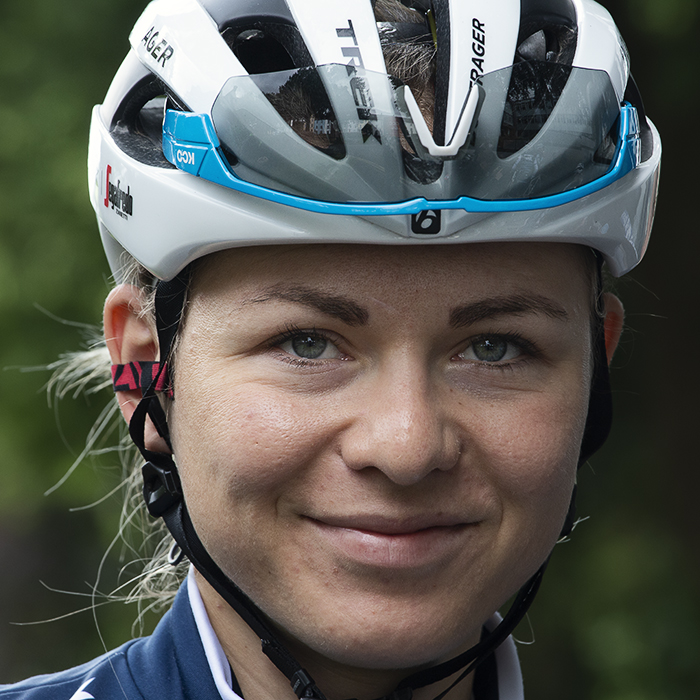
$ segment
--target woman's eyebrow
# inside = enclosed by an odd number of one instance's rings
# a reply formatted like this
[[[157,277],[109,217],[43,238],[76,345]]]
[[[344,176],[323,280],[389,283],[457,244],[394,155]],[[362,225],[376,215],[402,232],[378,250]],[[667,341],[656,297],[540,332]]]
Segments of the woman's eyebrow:
[[[567,320],[569,316],[565,308],[553,300],[537,294],[514,294],[483,299],[473,303],[453,308],[450,312],[449,319],[450,326],[454,328],[464,327],[482,320],[504,315],[521,315],[527,313],[542,314],[551,318],[562,320]]]
[[[281,283],[264,289],[255,297],[244,303],[263,303],[275,299],[301,304],[310,307],[327,315],[337,318],[349,326],[359,326],[366,325],[370,319],[368,310],[349,298],[337,295],[300,285],[289,285]]]

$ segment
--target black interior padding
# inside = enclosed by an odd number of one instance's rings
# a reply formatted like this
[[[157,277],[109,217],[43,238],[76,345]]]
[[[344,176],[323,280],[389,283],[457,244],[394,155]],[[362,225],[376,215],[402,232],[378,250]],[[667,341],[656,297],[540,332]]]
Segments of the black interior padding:
[[[166,88],[163,82],[152,73],[138,81],[127,93],[114,113],[110,127],[110,130],[114,128],[118,122],[132,127],[136,122],[138,114],[146,103],[155,98],[166,94]]]
[[[230,23],[222,29],[222,36],[233,52],[249,74],[268,73],[289,70],[302,67],[313,66],[314,62],[298,29],[294,26],[275,22],[271,23],[259,18],[245,18]]]
[[[575,29],[577,26],[577,17],[576,10],[571,0],[521,0],[521,31],[529,31],[529,24],[532,19],[538,20],[546,18],[553,24],[565,26]],[[525,37],[521,35],[520,40]]]
[[[540,32],[544,33],[546,44],[546,52],[545,59],[572,66],[576,48],[578,27],[575,6],[568,0],[521,0],[521,10],[520,25],[517,44],[519,47],[530,38]],[[518,50],[513,60],[518,61]]]
[[[175,167],[164,157],[162,149],[162,128],[165,102],[148,107],[146,105],[157,98],[162,97],[169,99],[172,106],[177,106],[167,94],[167,89],[163,82],[154,75],[149,75],[140,80],[129,90],[113,115],[110,131],[115,142],[125,153],[136,160],[151,166],[171,169]]]

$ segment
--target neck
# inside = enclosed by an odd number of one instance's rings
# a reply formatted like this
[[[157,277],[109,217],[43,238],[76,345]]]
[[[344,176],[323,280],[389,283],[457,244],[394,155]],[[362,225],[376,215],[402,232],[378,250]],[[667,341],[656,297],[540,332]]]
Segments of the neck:
[[[261,651],[259,638],[202,577],[196,573],[196,579],[209,619],[239,684],[245,700],[298,700],[288,680]],[[289,650],[313,678],[328,700],[375,700],[391,693],[400,681],[420,669],[416,668],[386,669],[360,668],[338,662],[299,642],[280,633],[280,637]],[[412,700],[431,700],[448,688],[456,680],[456,675],[413,692]],[[467,700],[472,697],[473,674],[469,674],[449,695],[449,700]],[[458,649],[454,656],[464,650]]]

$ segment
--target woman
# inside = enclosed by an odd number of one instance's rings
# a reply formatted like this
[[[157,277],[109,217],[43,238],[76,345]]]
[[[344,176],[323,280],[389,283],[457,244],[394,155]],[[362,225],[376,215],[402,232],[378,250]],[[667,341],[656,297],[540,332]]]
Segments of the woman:
[[[369,2],[158,0],[147,7],[131,35],[132,49],[93,120],[89,163],[91,194],[108,258],[119,284],[106,299],[105,331],[120,408],[143,458],[144,497],[151,516],[162,518],[175,541],[168,559],[193,563],[187,582],[152,637],[135,641],[78,669],[3,688],[2,697],[53,698],[349,698],[522,698],[520,675],[510,633],[528,610],[555,542],[573,529],[576,469],[606,439],[610,418],[607,366],[621,333],[623,312],[618,298],[602,292],[601,265],[620,276],[639,262],[651,230],[660,156],[659,136],[644,115],[622,41],[605,10],[589,0],[557,0],[493,6],[478,2]],[[515,594],[503,621],[495,612]]]

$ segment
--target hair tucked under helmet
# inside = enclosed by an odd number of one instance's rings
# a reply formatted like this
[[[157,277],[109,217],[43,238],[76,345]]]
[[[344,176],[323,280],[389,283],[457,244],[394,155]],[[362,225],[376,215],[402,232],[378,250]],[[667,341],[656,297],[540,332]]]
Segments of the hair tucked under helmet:
[[[180,320],[192,262],[212,252],[239,246],[320,242],[408,245],[511,241],[573,242],[593,248],[616,276],[637,265],[646,248],[654,213],[661,149],[658,133],[647,119],[630,73],[627,51],[607,11],[590,0],[406,0],[345,0],[156,0],[147,7],[130,36],[132,48],[92,120],[89,159],[90,190],[107,256],[118,281],[126,259],[135,259],[158,280],[155,313],[162,361],[114,367],[116,390],[141,388],[144,396],[131,421],[130,433],[144,456],[144,493],[150,513],[162,518],[185,555],[260,637],[264,652],[289,679],[298,697],[322,699],[324,694],[282,644],[261,611],[225,575],[203,547],[189,517],[172,457],[146,450],[142,431],[149,414],[166,441],[169,433],[157,392],[173,392],[166,365]],[[503,623],[460,657],[405,678],[389,698],[409,699],[413,690],[459,673],[457,683],[507,637],[525,613],[539,585],[544,566],[518,594]],[[597,331],[594,375],[581,461],[602,445],[610,425],[610,398],[602,333]]]

